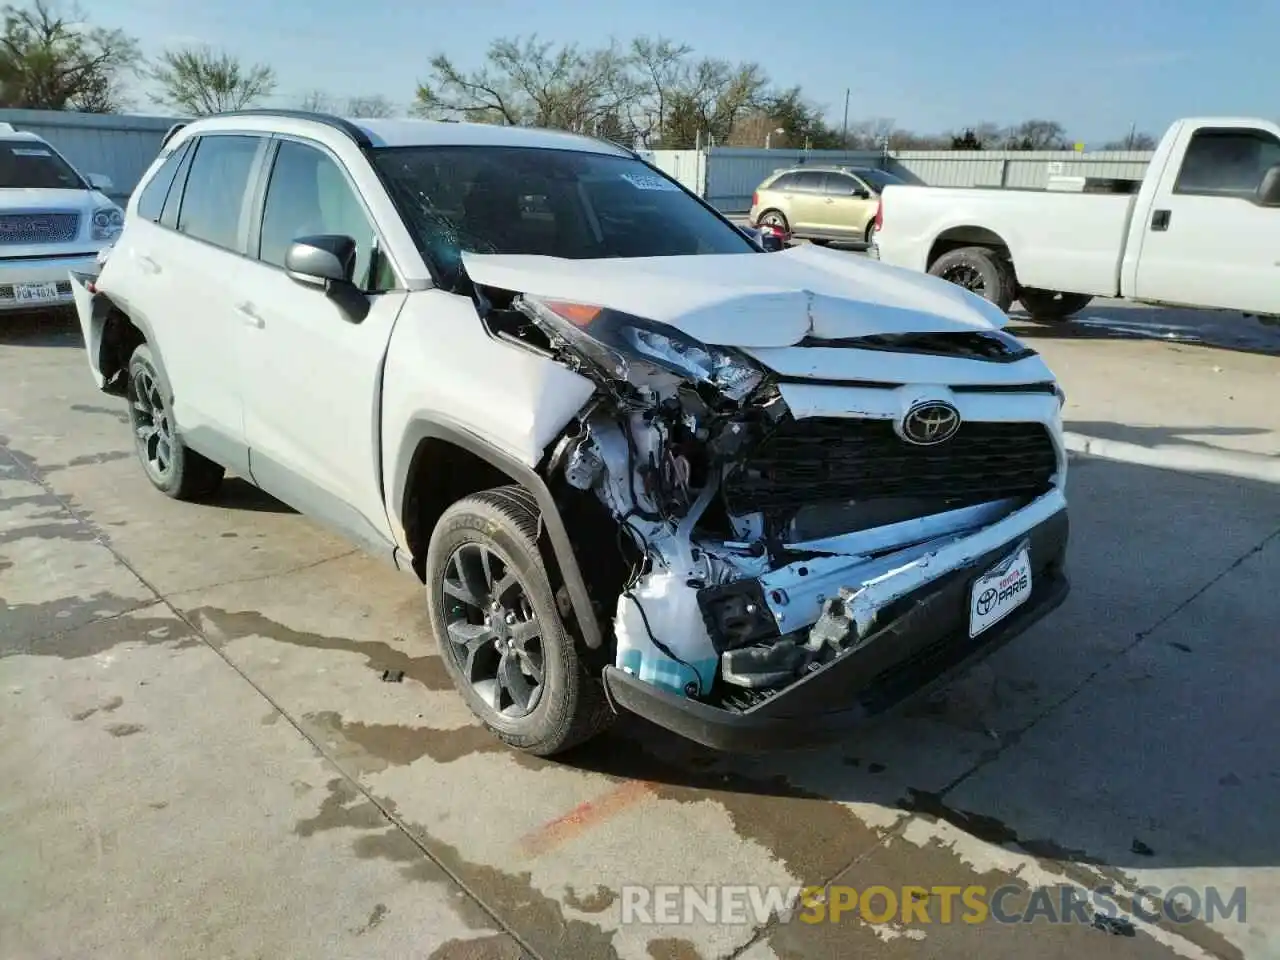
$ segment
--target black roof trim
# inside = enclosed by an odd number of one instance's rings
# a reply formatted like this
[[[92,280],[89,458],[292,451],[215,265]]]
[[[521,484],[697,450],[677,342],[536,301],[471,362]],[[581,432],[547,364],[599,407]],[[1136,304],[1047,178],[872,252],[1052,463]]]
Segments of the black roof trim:
[[[341,132],[362,148],[372,148],[374,144],[367,133],[349,120],[328,114],[298,110],[261,108],[232,111],[210,115],[212,117],[238,117],[253,116],[312,121],[331,127]]]

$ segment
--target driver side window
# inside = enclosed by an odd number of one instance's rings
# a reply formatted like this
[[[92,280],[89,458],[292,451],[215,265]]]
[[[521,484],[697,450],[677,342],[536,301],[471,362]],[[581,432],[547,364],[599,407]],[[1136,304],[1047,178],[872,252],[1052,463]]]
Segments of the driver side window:
[[[259,260],[283,268],[289,246],[296,238],[313,235],[345,235],[356,240],[357,252],[353,281],[364,292],[380,292],[393,288],[395,281],[385,258],[376,255],[377,235],[362,204],[338,163],[322,150],[293,141],[285,140],[280,143],[267,188],[259,248]]]

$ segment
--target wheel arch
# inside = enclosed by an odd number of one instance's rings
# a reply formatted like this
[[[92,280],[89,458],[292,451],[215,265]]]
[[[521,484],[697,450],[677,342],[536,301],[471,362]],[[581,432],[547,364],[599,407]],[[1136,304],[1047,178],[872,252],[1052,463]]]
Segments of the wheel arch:
[[[397,463],[401,465],[394,474],[390,502],[398,507],[416,575],[425,580],[426,547],[438,518],[451,503],[480,490],[515,482],[530,492],[538,503],[546,547],[550,547],[548,565],[561,579],[584,644],[592,650],[601,648],[604,638],[568,529],[552,491],[539,471],[495,446],[459,424],[436,418],[415,420],[406,430],[399,447]]]
[[[940,257],[953,250],[971,246],[979,246],[994,250],[1007,260],[1014,272],[1016,279],[1016,265],[1010,245],[1002,235],[989,228],[968,224],[962,224],[946,228],[936,237],[931,246],[926,260],[925,271],[929,270]]]
[[[172,398],[172,385],[152,329],[144,319],[133,316],[104,293],[97,293],[94,300],[92,323],[99,326],[98,351],[96,366],[103,382],[102,391],[119,397],[125,394],[129,362],[138,345],[145,343],[150,346],[154,364],[161,379],[164,390]]]

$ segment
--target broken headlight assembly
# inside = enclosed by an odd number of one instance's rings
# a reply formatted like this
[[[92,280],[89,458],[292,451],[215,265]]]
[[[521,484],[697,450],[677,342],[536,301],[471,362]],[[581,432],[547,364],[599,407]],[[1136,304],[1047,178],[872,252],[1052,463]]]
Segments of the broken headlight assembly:
[[[764,379],[764,373],[751,360],[734,350],[702,343],[668,325],[593,305],[554,300],[526,297],[517,306],[551,335],[612,378],[642,385],[648,372],[662,371],[688,381],[709,384],[731,400],[740,401],[751,393]]]

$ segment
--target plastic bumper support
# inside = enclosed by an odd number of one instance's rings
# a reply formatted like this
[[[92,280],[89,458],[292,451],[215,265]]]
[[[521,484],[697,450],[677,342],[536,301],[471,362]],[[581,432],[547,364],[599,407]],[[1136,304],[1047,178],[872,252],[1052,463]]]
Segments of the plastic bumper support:
[[[928,583],[893,605],[904,612],[867,638],[865,642],[746,711],[726,709],[665,692],[611,665],[604,669],[605,688],[613,704],[691,740],[716,749],[751,752],[812,746],[839,739],[855,726],[938,687],[1003,646],[1062,603],[1070,591],[1064,563],[1070,527],[1066,508],[1024,533]],[[1032,594],[1022,606],[976,637],[968,637],[969,592],[975,580],[1007,556],[1024,537],[1031,542]]]

